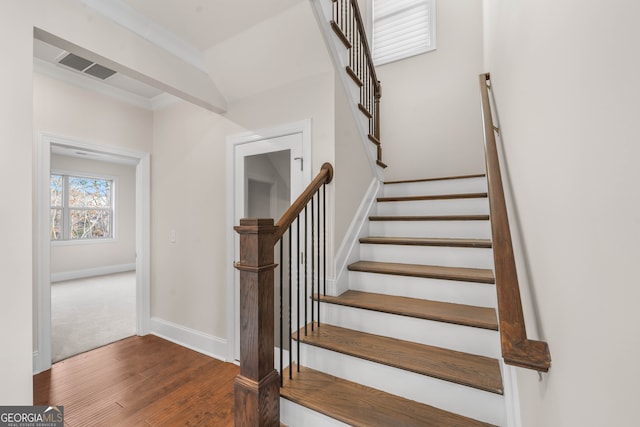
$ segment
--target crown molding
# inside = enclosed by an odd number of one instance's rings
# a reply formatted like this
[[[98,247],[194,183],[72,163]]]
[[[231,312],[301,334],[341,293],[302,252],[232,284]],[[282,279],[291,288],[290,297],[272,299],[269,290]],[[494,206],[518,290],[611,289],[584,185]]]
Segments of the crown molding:
[[[81,0],[86,6],[136,34],[155,45],[169,52],[203,72],[208,73],[204,58],[202,52],[187,42],[139,12],[121,0]]]

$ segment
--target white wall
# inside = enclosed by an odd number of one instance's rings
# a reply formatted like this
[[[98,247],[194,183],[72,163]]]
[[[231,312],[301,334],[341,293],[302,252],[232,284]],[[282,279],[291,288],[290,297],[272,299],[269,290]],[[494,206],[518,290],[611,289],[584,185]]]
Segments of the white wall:
[[[227,336],[226,321],[226,255],[228,248],[226,237],[226,183],[227,169],[225,151],[227,136],[251,129],[255,130],[311,118],[313,145],[313,175],[324,161],[333,161],[333,80],[330,76],[315,76],[232,103],[224,117],[185,103],[179,103],[154,113],[154,142],[152,162],[152,316],[199,331],[224,340]],[[176,243],[169,243],[170,230],[176,230]]]
[[[308,78],[318,74],[332,72],[332,66],[309,1],[297,1],[297,4],[206,50],[204,54],[210,74],[218,84],[230,104],[240,99],[254,96],[259,93],[285,86],[293,81]]]
[[[51,155],[51,169],[67,172],[76,172],[116,178],[115,191],[115,232],[113,240],[89,243],[69,244],[65,243],[60,245],[53,243],[51,247],[51,253],[50,270],[53,275],[107,267],[119,266],[136,263],[135,234],[135,166],[98,161],[58,155]]]
[[[312,167],[315,175],[325,161],[333,162],[334,155],[334,109],[333,98],[334,86],[333,71],[293,81],[279,88],[271,89],[231,103],[225,117],[237,123],[247,129],[261,129],[312,118]]]
[[[96,144],[127,148],[143,152],[150,152],[153,138],[153,115],[151,111],[133,106],[106,96],[34,72],[33,77],[33,89],[34,105],[33,109],[34,127],[34,137],[37,142],[39,131]]]
[[[381,138],[383,146],[383,161],[389,166],[385,171],[385,180],[437,177],[485,172],[477,75],[483,71],[482,54],[482,2],[465,0],[442,0],[437,2],[437,50],[407,59],[377,67],[378,77],[382,83],[381,116]]]
[[[335,161],[334,167],[335,215],[334,234],[337,248],[340,246],[366,191],[374,177],[360,137],[358,128],[350,108],[347,97],[341,84],[336,84],[334,89],[335,93]]]
[[[11,58],[12,66],[0,68],[0,169],[0,179],[4,184],[0,193],[4,208],[0,212],[0,220],[3,225],[3,238],[0,247],[0,269],[2,276],[0,283],[0,340],[2,347],[0,354],[0,405],[31,405],[32,399],[32,203],[32,48],[31,4],[27,2],[5,2],[0,13],[0,26],[6,36],[0,38],[0,50]]]
[[[226,191],[226,175],[227,171],[225,151],[227,135],[243,131],[241,127],[220,116],[193,105],[180,102],[154,113],[154,140],[152,162],[152,232],[151,316],[189,328],[215,337],[226,338],[226,270],[227,266]],[[170,232],[175,229],[176,242],[170,243]]]
[[[636,191],[640,177],[638,137],[640,133],[640,64],[637,53],[640,47],[640,3],[615,0],[602,4],[573,0],[561,2],[546,0],[487,0],[486,6],[486,69],[491,72],[504,140],[505,152],[531,270],[533,293],[537,302],[542,338],[548,341],[553,362],[549,373],[538,383],[537,374],[520,370],[518,377],[524,426],[637,426],[637,384],[640,377],[640,317],[637,266],[640,255],[640,192]]]

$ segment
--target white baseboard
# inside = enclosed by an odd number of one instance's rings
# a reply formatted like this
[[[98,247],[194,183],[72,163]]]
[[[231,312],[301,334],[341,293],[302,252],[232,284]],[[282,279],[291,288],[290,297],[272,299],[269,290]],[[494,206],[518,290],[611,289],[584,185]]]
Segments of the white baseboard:
[[[180,325],[161,319],[153,317],[150,322],[152,334],[187,348],[223,361],[227,361],[227,340],[220,338]]]
[[[51,273],[50,278],[51,283],[84,278],[117,273],[137,270],[136,269],[136,263],[130,263],[126,264],[123,264],[99,267],[87,269],[55,273]]]
[[[330,295],[337,296],[348,290],[348,275],[347,266],[351,263],[358,261],[359,255],[359,239],[368,233],[368,219],[376,205],[376,200],[381,189],[381,182],[374,176],[355,214],[339,248],[334,259],[335,265],[335,278],[328,281]]]
[[[517,381],[517,368],[506,364],[501,360],[503,379],[506,411],[507,427],[522,427],[520,407],[519,391]]]
[[[33,373],[34,375],[40,373],[41,371],[39,365],[39,355],[38,351],[33,351],[32,356],[32,367]]]

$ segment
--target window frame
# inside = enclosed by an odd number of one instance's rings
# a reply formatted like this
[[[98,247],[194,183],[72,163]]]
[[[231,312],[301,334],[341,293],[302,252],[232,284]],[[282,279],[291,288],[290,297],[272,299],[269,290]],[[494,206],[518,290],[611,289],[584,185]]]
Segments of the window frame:
[[[376,49],[374,36],[375,28],[375,0],[367,0],[367,9],[368,37],[370,41],[372,58],[375,66],[379,66],[391,63],[426,53],[437,50],[437,0],[417,0],[422,3],[426,4],[429,9],[428,21],[429,38],[431,42],[428,46],[413,49],[404,53],[397,53],[386,57],[382,60],[378,59],[376,53]]]
[[[51,176],[58,175],[62,176],[62,206],[57,206],[49,205],[49,210],[56,209],[60,209],[62,218],[61,231],[62,238],[58,240],[50,239],[51,245],[61,246],[70,245],[108,243],[117,241],[117,212],[116,206],[117,184],[118,178],[112,175],[81,172],[71,170],[55,169],[51,168],[49,176],[49,182],[50,183]],[[69,177],[82,178],[111,181],[111,208],[79,207],[74,207],[70,206],[67,196],[69,193]],[[80,239],[71,239],[71,221],[70,212],[73,210],[110,210],[111,215],[111,233],[110,237],[95,237]],[[51,188],[49,184],[49,193]]]

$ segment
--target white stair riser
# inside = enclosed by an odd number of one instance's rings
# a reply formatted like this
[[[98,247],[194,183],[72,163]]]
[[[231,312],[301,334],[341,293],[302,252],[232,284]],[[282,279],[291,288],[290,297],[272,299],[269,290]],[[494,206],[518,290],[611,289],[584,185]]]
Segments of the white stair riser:
[[[444,199],[430,200],[408,201],[388,201],[378,202],[377,211],[379,215],[403,215],[407,216],[420,215],[445,215],[468,214],[489,214],[489,204],[487,198],[472,198],[464,199]]]
[[[284,398],[280,398],[280,421],[285,425],[291,427],[304,427],[308,426],[319,427],[348,427],[348,425],[332,418],[290,401]]]
[[[385,313],[332,304],[321,304],[321,322],[369,333],[465,352],[496,358],[500,357],[499,336],[497,331],[490,330],[416,318]]]
[[[377,244],[361,244],[360,248],[361,260],[381,262],[403,263],[440,266],[490,269],[492,270],[494,266],[492,249],[488,248],[451,247],[429,246],[397,245]]]
[[[384,187],[384,193],[385,197],[402,196],[449,194],[474,193],[479,192],[487,192],[487,181],[485,177],[479,177],[477,178],[471,178],[420,182],[396,184],[386,184]]]
[[[431,405],[441,409],[497,425],[504,425],[504,396],[460,385],[351,356],[317,347],[301,344],[301,355],[302,365],[354,382],[412,400]]]
[[[350,271],[349,276],[350,289],[360,291],[415,298],[485,307],[497,308],[495,285],[447,280],[410,277]]]
[[[370,221],[370,236],[400,237],[425,237],[448,238],[476,238],[487,239],[491,238],[491,231],[489,221],[454,221]]]

